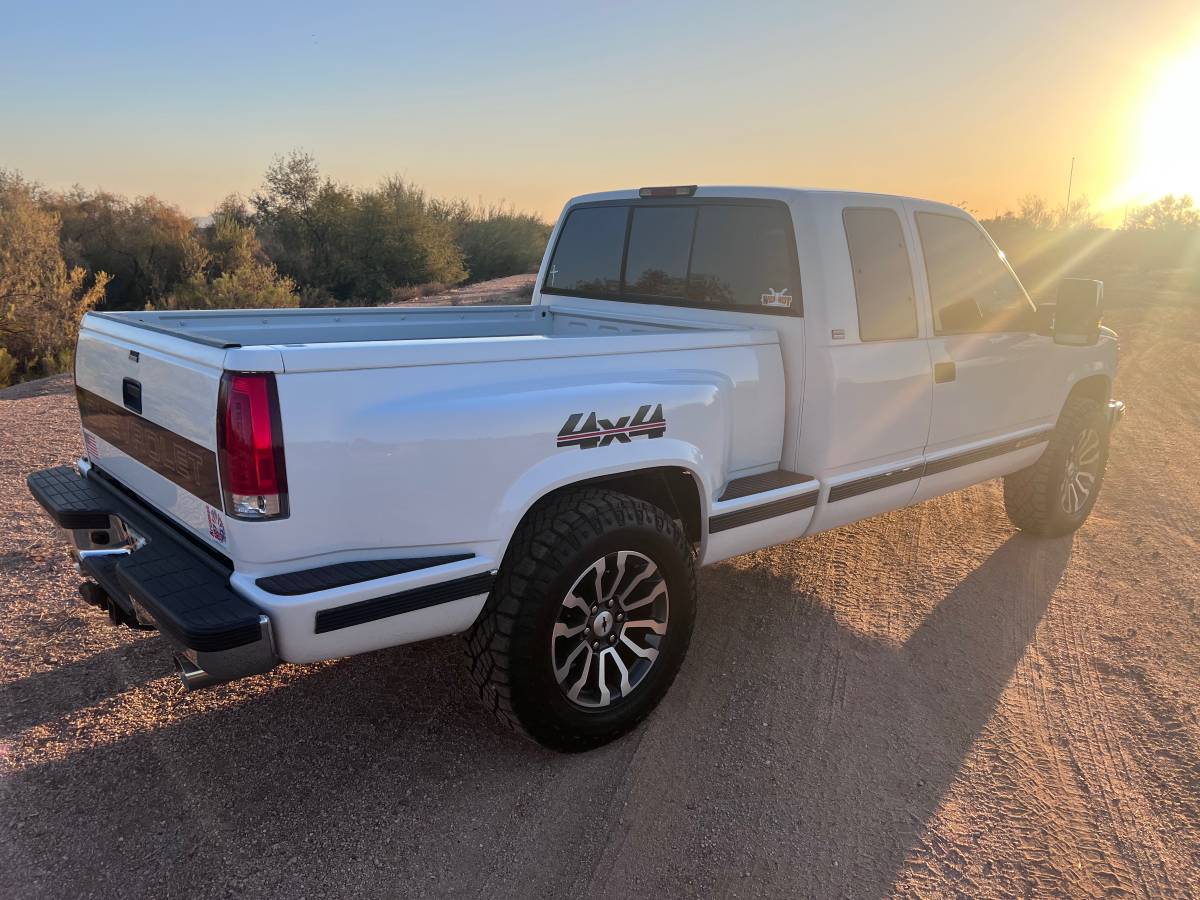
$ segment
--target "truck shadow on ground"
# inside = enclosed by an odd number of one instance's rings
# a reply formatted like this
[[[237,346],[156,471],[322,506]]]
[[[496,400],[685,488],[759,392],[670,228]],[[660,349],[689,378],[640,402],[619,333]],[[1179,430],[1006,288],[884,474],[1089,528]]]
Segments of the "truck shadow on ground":
[[[692,653],[671,694],[649,723],[624,740],[587,755],[557,756],[497,730],[476,705],[455,638],[316,667],[265,693],[231,704],[178,703],[179,719],[164,723],[150,714],[133,734],[7,775],[1,788],[8,814],[4,880],[24,893],[71,894],[83,883],[98,895],[225,894],[296,896],[302,893],[522,896],[743,893],[759,894],[887,896],[907,855],[952,783],[1030,642],[1070,558],[1071,540],[1041,541],[1013,536],[956,586],[900,647],[842,627],[817,592],[768,571],[706,570]],[[94,856],[63,856],[77,834],[89,835]],[[72,715],[46,714],[45,728],[71,728]],[[38,689],[19,681],[7,696]],[[789,553],[816,552],[798,543]]]

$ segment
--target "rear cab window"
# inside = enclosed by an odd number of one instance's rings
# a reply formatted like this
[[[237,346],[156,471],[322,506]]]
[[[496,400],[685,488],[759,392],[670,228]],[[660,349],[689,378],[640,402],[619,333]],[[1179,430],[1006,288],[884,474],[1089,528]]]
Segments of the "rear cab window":
[[[758,200],[689,199],[685,201],[621,201],[577,206],[569,212],[551,258],[542,293],[582,296],[591,298],[776,314],[802,315],[800,283],[793,225],[788,207],[782,201]]]

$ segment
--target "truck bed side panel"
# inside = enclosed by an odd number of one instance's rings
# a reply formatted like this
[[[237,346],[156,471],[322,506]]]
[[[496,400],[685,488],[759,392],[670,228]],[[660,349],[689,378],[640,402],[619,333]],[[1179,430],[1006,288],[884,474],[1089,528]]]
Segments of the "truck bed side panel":
[[[776,343],[689,351],[499,362],[482,365],[456,365],[285,374],[278,379],[290,487],[291,519],[239,531],[232,555],[247,567],[277,568],[286,559],[359,550],[503,544],[528,504],[561,483],[601,473],[661,463],[696,467],[710,492],[718,490],[729,472],[777,466],[782,445],[783,409],[781,363]],[[583,434],[589,420],[614,428],[654,414],[660,407],[667,424],[660,439],[647,430],[595,441],[559,441],[563,430]]]

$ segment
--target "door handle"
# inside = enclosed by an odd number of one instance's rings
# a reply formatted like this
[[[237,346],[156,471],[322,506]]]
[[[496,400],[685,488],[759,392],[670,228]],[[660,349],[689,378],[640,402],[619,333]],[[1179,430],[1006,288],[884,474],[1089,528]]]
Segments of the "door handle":
[[[142,412],[142,387],[139,381],[126,377],[123,381],[123,388],[122,393],[124,406],[128,409],[140,415]]]
[[[934,364],[934,380],[937,384],[952,382],[956,380],[956,364],[953,362],[939,362]]]

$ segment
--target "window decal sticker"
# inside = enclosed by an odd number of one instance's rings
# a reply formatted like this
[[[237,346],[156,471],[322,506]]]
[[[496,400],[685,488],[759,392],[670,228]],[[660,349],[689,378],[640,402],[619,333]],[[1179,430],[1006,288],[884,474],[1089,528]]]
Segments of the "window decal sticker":
[[[786,287],[777,291],[771,288],[767,288],[767,292],[761,295],[760,300],[762,306],[769,307],[790,308],[793,302],[793,298]]]

